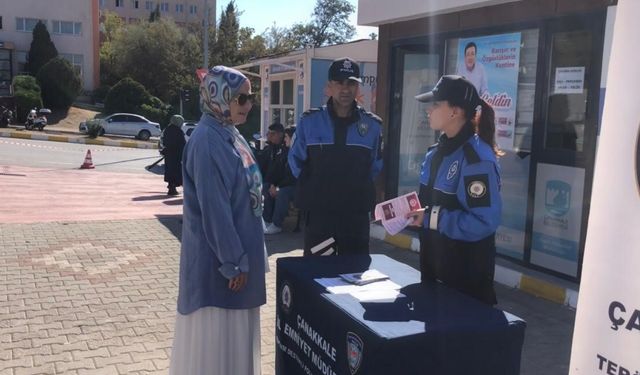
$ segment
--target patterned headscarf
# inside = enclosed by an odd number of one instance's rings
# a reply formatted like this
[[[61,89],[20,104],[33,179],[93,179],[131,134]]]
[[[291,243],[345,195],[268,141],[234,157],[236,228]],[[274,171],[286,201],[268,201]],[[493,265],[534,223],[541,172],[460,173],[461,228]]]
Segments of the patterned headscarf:
[[[254,216],[262,217],[262,178],[259,167],[247,142],[232,123],[230,108],[230,103],[236,96],[241,86],[248,80],[246,76],[234,69],[223,66],[215,66],[209,70],[203,79],[200,86],[200,105],[201,111],[213,117],[223,126],[225,130],[230,132],[234,138],[234,146],[243,163],[250,194],[251,206]]]
[[[203,79],[200,86],[200,108],[202,112],[212,116],[225,125],[231,125],[231,115],[229,105],[237,94],[240,88],[248,79],[244,74],[234,69],[223,66],[215,66],[209,70]]]

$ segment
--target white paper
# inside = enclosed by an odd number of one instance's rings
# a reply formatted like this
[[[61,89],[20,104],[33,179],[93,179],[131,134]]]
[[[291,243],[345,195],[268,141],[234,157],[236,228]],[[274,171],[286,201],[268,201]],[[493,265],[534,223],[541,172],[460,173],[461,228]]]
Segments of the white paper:
[[[398,298],[406,296],[397,290],[366,290],[364,291],[359,291],[351,293],[352,296],[362,302],[392,302]]]
[[[374,290],[380,291],[387,290],[387,291],[394,290],[398,290],[402,287],[390,280],[386,280],[363,285],[355,285],[349,283],[338,277],[336,278],[319,278],[314,280],[325,287],[327,291],[333,294],[351,294],[359,292]]]
[[[583,94],[585,67],[557,67],[555,77],[554,93],[571,94]]]
[[[415,211],[421,208],[417,193],[415,191],[387,201],[382,202],[376,205],[375,210],[375,220],[381,220],[382,225],[389,234],[394,235],[398,233],[413,221],[413,219],[407,219],[406,214],[410,212]]]

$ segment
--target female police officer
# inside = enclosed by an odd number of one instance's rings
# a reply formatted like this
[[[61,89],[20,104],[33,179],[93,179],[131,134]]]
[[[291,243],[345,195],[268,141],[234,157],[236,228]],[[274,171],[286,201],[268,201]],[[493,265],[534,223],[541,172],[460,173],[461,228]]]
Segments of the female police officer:
[[[497,304],[493,283],[495,260],[495,232],[500,222],[501,208],[499,168],[496,157],[501,154],[495,143],[494,113],[490,105],[480,98],[473,84],[461,76],[447,75],[440,78],[433,90],[416,96],[418,101],[427,103],[427,111],[431,128],[442,133],[437,143],[429,148],[421,171],[419,195],[423,209],[407,214],[414,219],[412,225],[422,227],[420,238],[421,245],[420,264],[423,282],[437,279],[450,286],[491,305]]]

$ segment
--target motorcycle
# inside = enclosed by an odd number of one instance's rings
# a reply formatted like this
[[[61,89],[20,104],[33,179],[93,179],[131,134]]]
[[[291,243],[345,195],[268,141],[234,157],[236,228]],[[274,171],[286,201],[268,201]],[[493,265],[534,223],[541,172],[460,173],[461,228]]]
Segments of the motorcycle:
[[[46,108],[42,108],[38,110],[35,108],[30,110],[29,114],[27,115],[27,119],[25,123],[25,128],[28,130],[32,130],[35,128],[42,131],[47,124],[47,119],[45,114],[49,114],[52,112]]]
[[[3,106],[0,106],[0,128],[6,128],[11,123],[13,115],[13,112],[9,109]]]

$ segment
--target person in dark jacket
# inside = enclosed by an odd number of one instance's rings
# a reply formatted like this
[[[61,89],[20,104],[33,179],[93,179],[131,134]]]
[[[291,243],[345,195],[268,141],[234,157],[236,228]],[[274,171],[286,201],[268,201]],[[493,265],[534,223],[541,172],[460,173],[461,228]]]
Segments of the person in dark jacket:
[[[269,173],[269,170],[274,163],[277,157],[279,157],[283,151],[284,126],[279,123],[275,123],[269,126],[267,134],[267,141],[265,146],[262,150],[258,151],[256,159],[263,177]],[[263,218],[266,223],[271,223],[276,200],[268,193],[269,186],[265,183],[263,186],[263,197],[264,213]]]
[[[181,129],[182,124],[184,121],[183,117],[179,115],[173,115],[168,126],[164,130],[161,137],[162,153],[165,158],[165,162],[164,181],[168,183],[168,190],[167,194],[170,196],[175,196],[179,194],[176,188],[182,185],[182,167],[181,163],[183,150],[185,145],[185,139],[184,134]]]
[[[289,205],[294,200],[295,187],[297,179],[293,175],[289,166],[288,157],[289,149],[291,146],[292,138],[295,132],[295,126],[284,129],[284,146],[281,153],[277,156],[269,169],[265,178],[265,185],[268,186],[268,193],[271,198],[275,200],[273,211],[269,214],[272,220],[265,220],[266,227],[264,233],[267,234],[276,234],[282,232],[282,224],[288,213]]]
[[[382,169],[381,134],[381,118],[359,107],[355,99],[361,82],[359,65],[350,58],[341,58],[332,62],[329,69],[326,91],[330,96],[325,106],[309,110],[303,114],[298,124],[289,156],[289,163],[294,176],[298,178],[296,204],[299,209],[305,212],[304,255],[351,254],[368,254],[370,223],[369,213],[375,201],[374,179]]]
[[[500,172],[497,157],[502,154],[495,142],[494,111],[488,103],[481,99],[472,83],[462,76],[446,75],[441,78],[432,91],[416,96],[418,101],[427,103],[427,112],[431,128],[442,133],[436,145],[429,147],[421,170],[419,199],[423,208],[408,214],[414,220],[412,225],[420,227],[420,265],[422,281],[440,280],[445,284],[490,305],[497,304],[493,283],[495,263],[495,233],[501,219]]]

